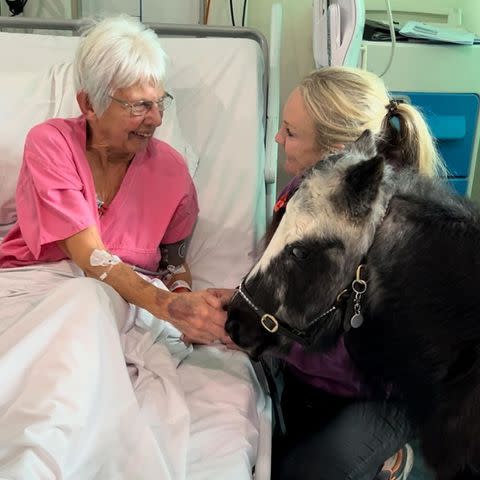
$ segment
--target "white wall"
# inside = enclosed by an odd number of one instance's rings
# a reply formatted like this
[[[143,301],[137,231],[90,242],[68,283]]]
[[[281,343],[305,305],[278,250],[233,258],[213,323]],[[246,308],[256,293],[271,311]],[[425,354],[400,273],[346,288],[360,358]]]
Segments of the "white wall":
[[[196,24],[201,23],[200,20],[201,6],[202,0],[175,0],[170,2],[163,0],[143,0],[143,7],[142,11],[144,20],[149,22],[164,23],[191,24]]]
[[[124,13],[138,17],[140,14],[139,0],[76,0],[80,6],[81,16],[87,17],[88,16],[92,16],[104,14],[111,14]]]
[[[198,24],[200,19],[201,5],[201,0],[176,0],[172,1],[158,0],[77,0],[82,6],[82,10],[83,16],[89,16],[97,14],[107,14],[125,13],[142,18],[143,21],[154,23]]]
[[[463,23],[464,27],[480,36],[480,0],[463,0],[461,4],[463,11]]]

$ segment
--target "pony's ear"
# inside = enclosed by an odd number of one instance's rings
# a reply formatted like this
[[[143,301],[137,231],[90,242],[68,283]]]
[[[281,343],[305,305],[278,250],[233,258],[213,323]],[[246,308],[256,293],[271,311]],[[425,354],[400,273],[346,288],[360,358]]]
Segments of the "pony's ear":
[[[343,194],[346,201],[346,206],[352,216],[357,217],[362,217],[369,213],[372,204],[377,196],[384,171],[384,160],[383,156],[377,155],[370,159],[353,165],[348,168],[345,173]]]
[[[352,145],[352,151],[358,152],[361,157],[367,159],[371,158],[377,155],[377,149],[375,137],[371,131],[367,129],[360,136]]]

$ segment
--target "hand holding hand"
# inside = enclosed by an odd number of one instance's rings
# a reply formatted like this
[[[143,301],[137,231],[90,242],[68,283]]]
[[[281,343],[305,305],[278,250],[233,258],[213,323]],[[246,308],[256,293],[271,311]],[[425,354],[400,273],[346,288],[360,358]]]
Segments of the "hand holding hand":
[[[223,343],[230,343],[231,339],[226,333],[224,328],[226,319],[226,314],[223,308],[224,305],[223,300],[209,291],[203,289],[203,291],[184,293],[177,293],[173,295],[167,307],[169,314],[171,323],[175,325],[184,335],[185,340],[193,343],[210,344],[220,341]]]

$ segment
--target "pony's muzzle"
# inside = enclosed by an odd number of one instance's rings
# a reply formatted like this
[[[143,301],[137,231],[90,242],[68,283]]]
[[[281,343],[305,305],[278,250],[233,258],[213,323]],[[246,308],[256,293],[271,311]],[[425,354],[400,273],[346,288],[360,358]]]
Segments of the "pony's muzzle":
[[[263,328],[257,315],[244,301],[241,295],[234,295],[228,307],[227,314],[227,320],[225,326],[226,331],[234,342],[241,348],[251,353],[260,347],[263,348],[263,344],[266,340],[262,337],[262,333]]]

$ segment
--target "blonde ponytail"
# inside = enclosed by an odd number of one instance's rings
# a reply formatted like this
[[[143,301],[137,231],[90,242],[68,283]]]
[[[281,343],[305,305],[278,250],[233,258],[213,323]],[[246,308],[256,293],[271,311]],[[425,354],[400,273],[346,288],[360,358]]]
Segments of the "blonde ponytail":
[[[446,168],[439,154],[430,130],[423,116],[418,109],[411,105],[406,103],[400,103],[397,108],[400,127],[400,140],[399,147],[404,153],[404,157],[410,155],[417,161],[415,166],[419,173],[428,176],[440,176],[446,174]]]
[[[414,106],[404,103],[395,104],[395,113],[391,108],[390,95],[382,80],[374,74],[363,70],[347,67],[325,67],[311,73],[304,78],[299,87],[307,111],[313,120],[315,128],[315,142],[320,151],[333,151],[338,144],[345,145],[354,141],[367,129],[372,131],[383,145],[383,152],[390,161],[391,158],[398,168],[412,166],[422,174],[431,176],[445,173],[445,169],[427,125],[422,115]],[[393,117],[397,117],[399,125],[398,133],[393,131],[396,127]]]

